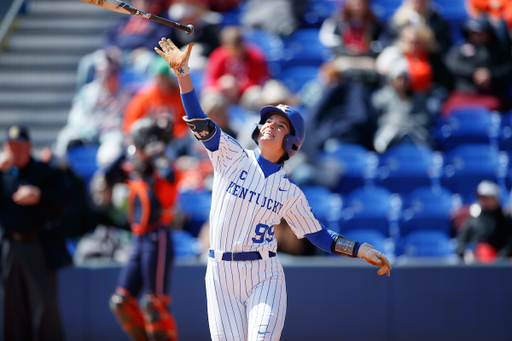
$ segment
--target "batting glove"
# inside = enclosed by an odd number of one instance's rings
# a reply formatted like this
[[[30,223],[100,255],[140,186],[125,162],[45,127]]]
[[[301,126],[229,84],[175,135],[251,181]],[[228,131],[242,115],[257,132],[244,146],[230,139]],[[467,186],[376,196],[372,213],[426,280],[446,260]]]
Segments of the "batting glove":
[[[367,262],[373,265],[380,267],[378,274],[382,276],[385,272],[389,278],[390,274],[390,271],[392,268],[389,261],[384,254],[374,249],[374,247],[364,242],[359,248],[357,256],[364,259]]]
[[[162,38],[159,42],[160,48],[154,47],[155,51],[167,61],[169,65],[169,67],[173,69],[176,76],[179,77],[183,77],[189,74],[189,70],[188,61],[190,56],[191,50],[194,44],[193,42],[189,44],[184,52],[177,48],[171,40],[167,38]]]

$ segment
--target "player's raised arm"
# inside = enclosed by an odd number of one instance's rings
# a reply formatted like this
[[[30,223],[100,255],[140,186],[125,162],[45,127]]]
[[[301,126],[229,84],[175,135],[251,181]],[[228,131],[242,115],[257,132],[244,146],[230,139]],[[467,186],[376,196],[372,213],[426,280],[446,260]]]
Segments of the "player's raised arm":
[[[160,48],[154,47],[155,51],[168,62],[170,68],[172,68],[178,80],[183,104],[187,117],[183,118],[189,126],[197,140],[201,141],[207,149],[213,152],[217,150],[219,146],[220,133],[220,129],[217,124],[208,117],[201,108],[199,101],[189,74],[190,70],[188,64],[189,57],[194,43],[190,43],[184,52],[177,48],[173,42],[167,38],[162,38],[159,42]]]

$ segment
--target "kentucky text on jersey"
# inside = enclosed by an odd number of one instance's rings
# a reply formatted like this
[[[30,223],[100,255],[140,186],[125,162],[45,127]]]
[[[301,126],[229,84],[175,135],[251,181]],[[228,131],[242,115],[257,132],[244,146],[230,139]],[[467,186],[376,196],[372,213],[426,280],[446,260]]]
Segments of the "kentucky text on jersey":
[[[279,212],[283,206],[282,204],[274,199],[268,198],[266,196],[262,196],[261,193],[257,193],[242,186],[236,184],[235,182],[231,181],[226,191],[227,192],[244,200],[248,200],[251,204],[254,198],[254,204],[264,207],[268,210],[272,210],[274,213],[279,214]],[[247,171],[242,171],[240,178],[243,179],[244,173],[247,174]]]

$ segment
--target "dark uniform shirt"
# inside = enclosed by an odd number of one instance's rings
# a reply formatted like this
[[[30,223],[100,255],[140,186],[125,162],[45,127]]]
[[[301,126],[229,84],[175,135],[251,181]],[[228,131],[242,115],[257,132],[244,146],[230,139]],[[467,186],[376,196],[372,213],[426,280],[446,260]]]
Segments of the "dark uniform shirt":
[[[458,247],[457,252],[462,256],[467,245],[473,242],[478,243],[482,242],[490,244],[498,251],[500,255],[506,256],[510,256],[512,248],[512,221],[509,216],[505,216],[500,208],[493,211],[482,211],[478,217],[470,218],[463,228],[458,237],[459,246]]]
[[[14,167],[9,171],[0,173],[0,224],[4,232],[18,232],[22,233],[37,232],[42,232],[46,227],[46,223],[55,218],[58,214],[62,212],[70,196],[68,183],[61,172],[44,163],[31,159],[28,165],[22,169],[18,169]],[[41,196],[38,204],[25,206],[16,204],[12,199],[12,195],[16,192],[21,185],[32,185],[38,187],[41,191]]]

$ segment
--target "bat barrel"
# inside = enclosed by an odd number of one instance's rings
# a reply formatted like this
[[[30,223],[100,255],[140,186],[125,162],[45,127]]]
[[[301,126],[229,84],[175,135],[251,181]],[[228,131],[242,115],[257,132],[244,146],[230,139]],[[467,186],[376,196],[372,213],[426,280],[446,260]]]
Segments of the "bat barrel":
[[[193,25],[184,25],[164,18],[151,14],[149,14],[149,19],[156,22],[184,31],[189,35],[193,33],[194,29]]]
[[[185,31],[189,35],[193,33],[194,29],[193,25],[184,25],[161,17],[141,11],[120,0],[80,0],[112,11],[121,13],[134,15],[138,16],[178,29]]]

